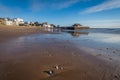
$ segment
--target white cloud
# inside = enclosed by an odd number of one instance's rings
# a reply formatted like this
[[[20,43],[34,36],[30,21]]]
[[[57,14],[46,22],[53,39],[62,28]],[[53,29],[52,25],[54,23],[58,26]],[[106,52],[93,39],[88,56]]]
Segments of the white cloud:
[[[101,4],[88,8],[84,11],[81,13],[90,13],[99,12],[103,11],[108,10],[119,8],[120,8],[120,0],[108,0],[106,1]]]
[[[66,0],[62,1],[60,3],[58,2],[52,5],[52,7],[53,7],[57,9],[61,9],[66,8],[80,1],[81,0]]]
[[[38,11],[45,8],[50,9],[62,9],[67,8],[81,1],[90,1],[88,0],[33,0],[29,1],[31,2],[30,6],[33,11]]]

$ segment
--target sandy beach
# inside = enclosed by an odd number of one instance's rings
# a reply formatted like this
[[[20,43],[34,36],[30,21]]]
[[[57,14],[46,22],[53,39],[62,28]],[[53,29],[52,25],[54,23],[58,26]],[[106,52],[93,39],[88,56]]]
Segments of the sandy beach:
[[[108,60],[102,59],[106,56],[102,56],[100,59],[101,54],[94,55],[89,49],[84,50],[80,47],[78,48],[73,42],[68,39],[59,39],[52,37],[48,37],[51,35],[53,36],[58,34],[51,32],[45,31],[41,31],[41,29],[40,28],[20,27],[10,27],[0,26],[0,80],[120,80],[120,68],[118,63],[113,63],[111,60],[112,58]]]
[[[0,41],[5,40],[7,40],[8,37],[8,39],[17,37],[21,36],[30,35],[28,34],[33,34],[42,33],[40,34],[45,33],[43,34],[47,33],[51,33],[51,32],[43,30],[44,29],[38,26],[36,27],[32,26],[34,27],[28,26],[10,26],[0,25]]]

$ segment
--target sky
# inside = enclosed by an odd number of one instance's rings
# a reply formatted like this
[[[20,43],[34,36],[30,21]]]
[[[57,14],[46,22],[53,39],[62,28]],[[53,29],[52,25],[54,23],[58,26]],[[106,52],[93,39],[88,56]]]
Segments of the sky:
[[[0,0],[0,17],[20,18],[23,18],[25,22],[26,21],[34,21],[45,22],[52,23],[56,25],[67,26],[69,26],[75,23],[80,23],[80,24],[92,27],[101,28],[120,28],[120,0]]]

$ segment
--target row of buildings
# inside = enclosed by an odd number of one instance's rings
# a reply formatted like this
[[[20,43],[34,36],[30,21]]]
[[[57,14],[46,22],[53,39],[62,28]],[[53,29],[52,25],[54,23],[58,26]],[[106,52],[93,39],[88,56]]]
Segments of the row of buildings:
[[[9,25],[14,25],[19,26],[20,24],[24,24],[24,23],[23,19],[19,18],[9,19],[11,18],[0,18],[0,24],[6,25],[11,26]]]
[[[60,27],[60,25],[57,26],[53,24],[49,24],[46,22],[41,23],[37,22],[24,22],[24,20],[20,18],[12,18],[14,19],[6,18],[0,18],[0,24],[6,25],[9,26],[37,26],[45,28],[52,28],[65,29],[73,29],[71,30],[76,29],[89,29],[89,27],[88,26],[84,26],[78,23],[71,26],[66,26]]]
[[[0,24],[10,26],[40,26],[46,28],[52,28],[57,27],[53,24],[49,24],[46,22],[42,23],[36,22],[24,22],[24,20],[20,18],[15,18],[11,19],[9,18],[0,18]]]

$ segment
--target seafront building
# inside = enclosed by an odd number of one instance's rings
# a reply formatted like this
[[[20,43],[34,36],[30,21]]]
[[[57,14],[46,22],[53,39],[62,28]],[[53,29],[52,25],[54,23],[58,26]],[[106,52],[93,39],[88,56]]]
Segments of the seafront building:
[[[20,18],[14,18],[13,21],[13,23],[17,26],[21,25],[19,24],[24,24],[24,20]]]
[[[46,21],[45,23],[42,23],[42,26],[45,28],[54,28],[54,26],[50,24],[49,25]]]
[[[4,18],[4,24],[10,26],[14,25],[15,26],[19,26],[20,24],[24,24],[24,20],[20,18],[16,18],[12,19],[8,18]]]
[[[9,20],[5,20],[5,25],[10,25],[8,26],[13,25],[13,21]]]
[[[36,26],[44,28],[54,28],[56,26],[53,24],[49,24],[46,22],[42,23],[36,22],[30,22],[28,21],[24,22],[24,20],[20,18],[12,18],[14,19],[6,18],[0,18],[0,24],[10,26],[33,26],[31,27]]]
[[[67,26],[63,27],[65,26],[61,27],[60,26],[60,25],[57,26],[53,24],[48,24],[48,22],[46,22],[40,23],[36,21],[37,22],[28,22],[30,21],[24,22],[24,20],[20,18],[12,18],[14,19],[6,18],[0,18],[0,24],[3,24],[9,26],[24,26],[37,27],[35,26],[47,29],[51,29],[55,28],[62,29],[73,29],[71,30],[78,29],[88,29],[91,27],[80,25],[82,24],[77,23],[71,26]]]

